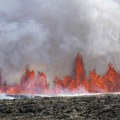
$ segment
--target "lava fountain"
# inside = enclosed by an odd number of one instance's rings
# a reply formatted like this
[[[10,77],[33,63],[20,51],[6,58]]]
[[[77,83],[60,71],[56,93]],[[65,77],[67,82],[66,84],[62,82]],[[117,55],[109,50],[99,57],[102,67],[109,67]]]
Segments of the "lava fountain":
[[[120,72],[118,72],[116,71],[111,63],[108,65],[108,69],[104,75],[101,75],[97,74],[95,70],[92,70],[90,71],[88,76],[86,75],[84,67],[83,57],[78,53],[75,59],[75,65],[74,74],[73,76],[69,75],[66,75],[63,80],[58,77],[55,78],[54,83],[54,87],[50,87],[47,81],[47,77],[45,73],[43,72],[38,71],[38,73],[36,76],[34,70],[30,70],[27,66],[25,73],[22,77],[19,84],[11,85],[13,86],[7,85],[7,83],[2,79],[4,79],[2,76],[2,70],[1,68],[0,77],[0,92],[1,94],[16,95],[26,95],[24,94],[35,95],[37,94],[42,95],[52,95],[65,94],[69,94],[67,93],[74,95],[74,94],[87,93],[85,92],[92,93],[102,93],[119,92],[120,90]]]

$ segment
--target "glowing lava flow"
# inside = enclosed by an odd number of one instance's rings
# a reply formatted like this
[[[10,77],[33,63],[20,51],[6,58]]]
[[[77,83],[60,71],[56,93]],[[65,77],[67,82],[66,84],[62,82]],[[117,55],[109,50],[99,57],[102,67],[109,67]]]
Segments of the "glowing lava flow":
[[[116,92],[120,92],[120,73],[116,71],[112,65],[111,63],[110,65],[109,63],[107,72],[102,76],[98,75],[95,70],[91,71],[90,72],[88,77],[86,77],[84,68],[84,64],[82,56],[78,53],[78,54],[75,60],[75,67],[74,76],[65,76],[64,80],[62,80],[58,77],[55,78],[54,84],[54,88],[50,88],[48,83],[47,82],[47,78],[44,72],[38,72],[37,77],[35,74],[33,69],[32,71],[27,68],[25,74],[23,75],[21,80],[20,83],[12,86],[7,85],[5,81],[3,81],[2,74],[2,69],[0,72],[0,92],[1,94],[4,93],[12,95],[21,94],[40,94],[49,95],[53,94],[55,95],[63,93],[65,94],[67,93],[72,94],[81,93],[81,88],[84,88],[85,91],[92,93],[103,93]]]

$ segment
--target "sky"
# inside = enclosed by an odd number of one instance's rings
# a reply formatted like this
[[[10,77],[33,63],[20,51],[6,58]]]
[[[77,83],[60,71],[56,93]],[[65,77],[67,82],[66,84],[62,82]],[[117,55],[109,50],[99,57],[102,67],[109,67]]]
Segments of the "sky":
[[[25,70],[26,66],[28,65],[37,72],[38,70],[46,72],[49,82],[53,81],[56,75],[62,77],[67,74],[72,74],[74,66],[74,60],[76,55],[78,51],[83,55],[87,72],[92,69],[96,68],[98,73],[103,74],[106,70],[107,65],[111,62],[117,70],[120,70],[120,11],[120,0],[65,0],[31,0],[0,0],[0,65],[3,69],[3,73],[4,79],[10,84],[15,82],[19,82],[20,79]]]

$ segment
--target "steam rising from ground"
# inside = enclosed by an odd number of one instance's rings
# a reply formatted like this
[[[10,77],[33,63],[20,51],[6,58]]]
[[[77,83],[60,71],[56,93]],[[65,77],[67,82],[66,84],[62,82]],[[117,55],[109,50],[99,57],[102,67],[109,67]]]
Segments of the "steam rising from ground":
[[[84,57],[87,70],[91,69],[96,68],[98,72],[103,73],[108,63],[111,62],[115,65],[116,68],[120,70],[120,11],[120,7],[119,0],[74,0],[36,0],[0,0],[0,65],[3,69],[5,75],[5,79],[9,83],[13,82],[18,81],[20,77],[24,71],[25,66],[28,64],[37,70],[43,70],[47,73],[49,81],[53,80],[53,76],[58,75],[62,77],[63,75],[72,73],[74,62],[74,58],[79,50],[82,53]]]

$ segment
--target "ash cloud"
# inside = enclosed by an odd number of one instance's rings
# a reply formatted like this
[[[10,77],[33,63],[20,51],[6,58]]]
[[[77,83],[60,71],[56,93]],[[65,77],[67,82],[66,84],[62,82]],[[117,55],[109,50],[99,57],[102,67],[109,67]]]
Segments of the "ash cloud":
[[[74,62],[74,58],[79,50],[84,57],[85,61],[85,66],[88,71],[91,69],[96,68],[99,73],[103,73],[105,70],[105,68],[109,62],[112,62],[116,68],[120,70],[120,21],[120,7],[119,0],[116,1],[112,0],[64,0],[27,0],[10,0],[12,1],[4,0],[0,0],[0,65],[3,69],[4,75],[6,80],[10,83],[19,81],[21,76],[24,72],[26,65],[29,64],[33,69],[42,71],[46,71],[49,81],[53,81],[55,76],[57,75],[62,77],[66,74],[70,74],[73,68]]]

